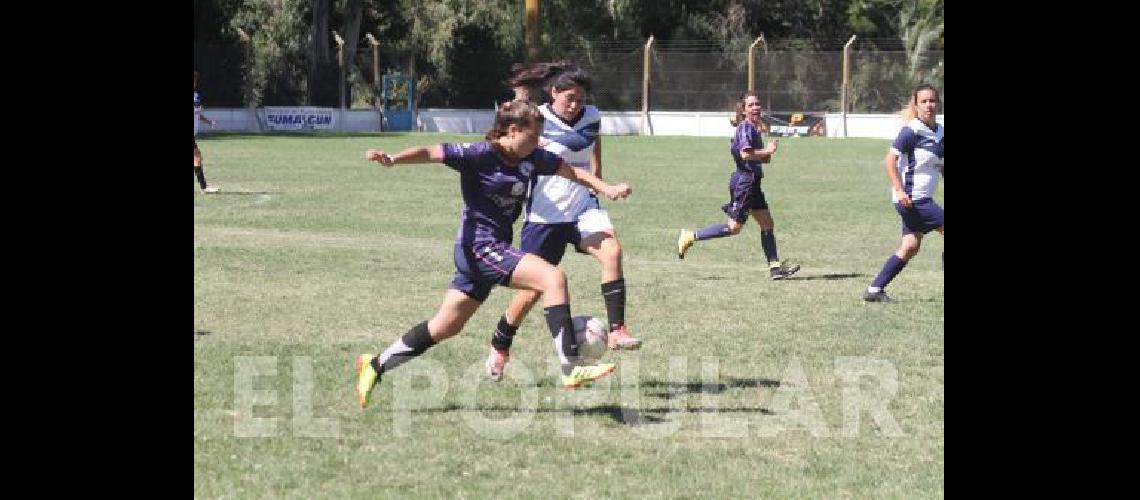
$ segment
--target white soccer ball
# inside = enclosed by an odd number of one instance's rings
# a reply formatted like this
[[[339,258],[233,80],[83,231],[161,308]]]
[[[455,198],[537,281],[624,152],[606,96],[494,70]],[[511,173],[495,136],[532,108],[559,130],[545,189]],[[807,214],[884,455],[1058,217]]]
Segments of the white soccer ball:
[[[595,317],[589,316],[575,316],[572,320],[576,338],[579,348],[579,355],[584,361],[595,362],[601,359],[608,349],[607,342],[609,330],[606,322]]]

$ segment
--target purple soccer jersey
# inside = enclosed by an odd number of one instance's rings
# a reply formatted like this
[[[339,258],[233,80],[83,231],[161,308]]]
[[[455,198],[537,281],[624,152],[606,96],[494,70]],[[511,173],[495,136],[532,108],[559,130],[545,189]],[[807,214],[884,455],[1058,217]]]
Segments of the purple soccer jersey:
[[[474,143],[458,144],[443,144],[444,164],[460,173],[462,196],[465,204],[456,243],[465,246],[496,241],[511,243],[513,235],[513,223],[519,216],[526,202],[528,193],[537,175],[554,175],[561,161],[560,157],[553,153],[537,148],[529,155],[523,158],[516,167],[508,165],[488,141]]]
[[[749,160],[743,160],[740,156],[741,149],[760,149],[765,147],[760,133],[754,125],[748,120],[743,120],[737,127],[730,144],[730,151],[736,165],[737,171],[747,172],[755,174],[755,179],[763,178],[762,165],[761,161]]]

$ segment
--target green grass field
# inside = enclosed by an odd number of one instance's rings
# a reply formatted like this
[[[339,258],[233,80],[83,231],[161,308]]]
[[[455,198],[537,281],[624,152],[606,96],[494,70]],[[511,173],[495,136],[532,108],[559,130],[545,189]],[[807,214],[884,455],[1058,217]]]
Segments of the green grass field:
[[[362,412],[353,395],[353,359],[361,352],[380,352],[411,326],[433,315],[453,274],[452,248],[461,206],[457,174],[440,164],[381,167],[361,159],[367,147],[396,151],[408,146],[480,139],[476,136],[379,134],[351,136],[271,136],[215,135],[199,139],[210,183],[223,189],[219,195],[194,194],[195,498],[463,498],[506,497],[583,498],[926,498],[944,496],[944,279],[939,257],[945,240],[934,232],[889,289],[897,304],[862,304],[861,293],[900,241],[882,161],[888,140],[783,138],[775,162],[766,166],[765,191],[773,212],[781,258],[804,266],[794,280],[769,281],[754,221],[735,237],[697,243],[683,262],[675,259],[676,232],[722,222],[731,165],[727,138],[604,137],[605,178],[634,186],[630,199],[606,203],[624,249],[630,328],[646,344],[639,352],[607,354],[619,370],[593,388],[570,393],[557,387],[552,343],[540,311],[533,311],[520,328],[505,381],[495,384],[481,375],[490,335],[512,292],[498,287],[461,334],[386,376],[375,392],[373,406]],[[570,252],[564,261],[575,314],[606,315],[599,289],[600,267],[592,258]]]

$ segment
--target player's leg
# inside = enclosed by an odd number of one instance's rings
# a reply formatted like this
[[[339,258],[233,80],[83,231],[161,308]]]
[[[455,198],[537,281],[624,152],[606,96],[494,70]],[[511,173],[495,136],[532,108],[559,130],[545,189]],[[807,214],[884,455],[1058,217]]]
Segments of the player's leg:
[[[601,290],[606,306],[610,332],[607,338],[607,344],[610,349],[625,350],[635,350],[641,347],[641,341],[631,336],[625,320],[626,290],[622,262],[622,247],[606,211],[599,209],[591,209],[580,216],[577,228],[580,236],[580,247],[598,260],[602,267],[601,280]]]
[[[510,287],[541,291],[545,318],[554,341],[555,350],[561,363],[563,385],[568,388],[575,388],[598,379],[612,372],[616,365],[608,363],[596,365],[580,365],[577,342],[571,318],[571,312],[565,275],[561,270],[535,255],[526,254],[519,261],[510,278]]]
[[[194,173],[197,180],[202,191],[207,193],[216,192],[216,189],[211,191],[211,190],[208,186],[204,173],[202,162],[202,157],[201,152],[196,143],[196,138],[194,144]]]
[[[936,230],[944,237],[944,226],[939,226]],[[941,257],[941,261],[943,269],[944,269],[944,256],[945,252],[943,250]]]
[[[749,215],[749,207],[752,202],[752,187],[754,180],[751,174],[746,174],[736,171],[730,178],[729,185],[730,201],[722,206],[722,211],[730,218],[726,224],[715,224],[696,231],[682,229],[678,237],[677,246],[677,255],[679,259],[683,259],[688,249],[698,241],[725,237],[739,234]]]
[[[436,344],[459,333],[490,291],[490,284],[465,291],[453,288],[447,290],[443,302],[433,317],[414,326],[378,356],[363,354],[357,358],[357,395],[361,408],[366,407],[370,400],[371,391],[383,374],[422,354]]]
[[[751,212],[761,231],[761,246],[768,264],[771,280],[781,280],[801,270],[799,265],[785,266],[779,258],[774,230],[774,221],[762,191],[757,190],[758,192],[754,200]]]
[[[507,309],[496,326],[491,338],[491,348],[485,363],[487,375],[494,381],[500,381],[510,357],[510,351],[517,329],[525,317],[542,296],[539,292],[531,290],[516,290],[509,303]]]
[[[868,287],[863,297],[865,302],[890,302],[894,301],[883,291],[886,287],[905,267],[910,259],[917,254],[921,246],[922,232],[910,232],[903,235],[899,248],[888,258],[883,267]]]
[[[515,335],[524,318],[541,297],[541,292],[522,289],[515,292],[491,337],[491,348],[485,363],[487,375],[494,381],[501,380],[505,366],[509,360],[509,353]],[[534,254],[556,266],[564,255],[567,242],[566,235],[570,224],[540,224],[527,221],[521,231],[521,250],[526,253]]]

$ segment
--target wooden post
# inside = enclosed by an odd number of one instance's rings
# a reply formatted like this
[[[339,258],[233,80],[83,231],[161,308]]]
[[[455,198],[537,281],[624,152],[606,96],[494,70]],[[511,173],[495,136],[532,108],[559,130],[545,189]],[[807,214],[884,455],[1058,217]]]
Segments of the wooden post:
[[[526,18],[526,32],[527,58],[528,62],[537,61],[541,57],[539,23],[539,8],[540,0],[525,0]]]
[[[755,90],[755,59],[754,50],[757,44],[763,42],[764,44],[765,52],[767,52],[767,45],[762,32],[759,37],[750,45],[748,52],[748,90],[751,91]]]
[[[371,33],[366,33],[365,37],[371,45],[372,49],[373,75],[374,89],[379,88],[381,84],[379,68],[379,43]],[[375,97],[375,91],[372,96]]]
[[[841,107],[843,130],[843,137],[847,137],[847,107],[849,83],[849,59],[850,47],[856,38],[856,34],[852,36],[844,46],[843,57],[842,89],[841,92]]]
[[[260,122],[257,118],[256,111],[255,94],[256,90],[253,87],[252,74],[253,54],[251,38],[243,29],[237,28],[239,39],[244,47],[246,59],[246,72],[245,76],[246,84],[246,104],[249,109],[249,116],[256,130],[260,131],[261,127]]]
[[[653,135],[649,118],[649,96],[650,84],[651,62],[650,54],[652,45],[654,41],[654,37],[652,34],[645,45],[643,59],[643,75],[642,98],[642,112],[641,135]]]
[[[346,106],[345,99],[344,48],[345,40],[334,30],[330,30],[334,37],[337,45],[338,55],[338,83],[340,108],[344,110]]]
[[[365,38],[370,44],[372,48],[373,73],[374,81],[374,87],[379,87],[380,83],[379,74],[379,43],[371,33],[366,33]]]

